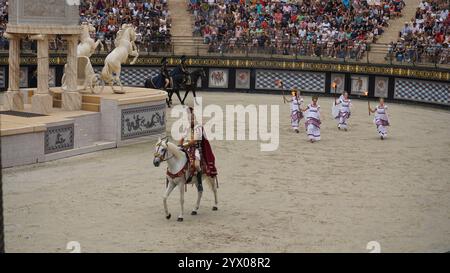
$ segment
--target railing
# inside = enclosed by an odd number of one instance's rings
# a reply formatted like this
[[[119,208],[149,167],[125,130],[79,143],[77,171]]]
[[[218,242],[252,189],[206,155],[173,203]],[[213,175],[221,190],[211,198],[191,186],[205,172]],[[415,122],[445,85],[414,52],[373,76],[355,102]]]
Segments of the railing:
[[[389,53],[389,46],[386,44],[372,44],[365,48],[354,48],[344,47],[333,49],[315,46],[293,47],[280,47],[282,48],[252,46],[241,44],[222,46],[215,46],[203,43],[203,38],[181,37],[172,37],[171,41],[157,42],[148,42],[138,43],[140,56],[171,56],[184,54],[187,55],[209,57],[227,57],[293,59],[297,60],[347,63],[376,64],[425,67],[430,67],[450,69],[450,54],[437,48],[434,50],[427,50],[420,54],[415,50],[408,50],[401,54]],[[50,52],[64,54],[66,50],[65,42],[59,45],[55,43],[50,43]],[[24,41],[22,44],[22,53],[36,54],[36,49],[31,42],[29,43]],[[101,51],[99,46],[95,54],[103,55],[108,53],[108,47],[105,45],[105,50]],[[4,43],[0,43],[0,52],[7,53],[7,48]],[[109,47],[109,52],[113,49]]]

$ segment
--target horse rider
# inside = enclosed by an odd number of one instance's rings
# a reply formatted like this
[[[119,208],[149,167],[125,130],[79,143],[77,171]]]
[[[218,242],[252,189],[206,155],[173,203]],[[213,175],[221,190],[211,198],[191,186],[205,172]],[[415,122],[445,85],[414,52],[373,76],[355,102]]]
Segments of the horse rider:
[[[162,78],[163,84],[163,89],[166,90],[170,85],[170,74],[168,70],[167,63],[168,65],[167,58],[165,57],[163,57],[161,61],[162,66],[161,66],[160,70],[160,74]]]
[[[185,127],[182,137],[180,140],[180,145],[186,152],[188,156],[190,169],[190,175],[187,180],[187,184],[191,182],[193,177],[196,173],[198,184],[198,191],[203,191],[202,182],[202,176],[201,161],[203,133],[203,126],[199,124],[195,124],[195,117],[194,112],[192,107],[188,107],[188,116],[190,120],[189,125]],[[185,139],[187,141],[185,144]]]
[[[181,72],[182,72],[184,77],[183,79],[183,83],[187,85],[191,84],[190,73],[189,71],[186,62],[187,58],[184,54],[181,58],[181,62],[180,66]]]
[[[190,84],[190,73],[188,70],[186,62],[187,58],[184,54],[181,58],[180,57],[181,62],[171,73],[173,80],[175,86],[176,84],[176,89],[179,89],[179,82],[181,82],[186,85]]]

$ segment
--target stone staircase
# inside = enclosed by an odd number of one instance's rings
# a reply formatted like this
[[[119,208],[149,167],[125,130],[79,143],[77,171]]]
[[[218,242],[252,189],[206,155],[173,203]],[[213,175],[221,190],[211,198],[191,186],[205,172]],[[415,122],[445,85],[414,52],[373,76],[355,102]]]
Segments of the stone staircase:
[[[82,106],[81,110],[95,112],[100,112],[101,97],[99,95],[93,94],[83,94],[82,99]],[[50,90],[50,94],[52,95],[53,99],[53,107],[56,108],[61,108],[62,106],[62,102],[61,91]],[[27,93],[28,97],[28,101],[30,101],[34,93],[34,91],[30,90]]]
[[[193,28],[194,22],[192,14],[187,10],[187,0],[168,0],[168,6],[171,13],[172,22],[171,27],[173,49],[175,55],[202,55],[203,52],[206,52],[206,45],[203,45],[202,38],[198,37],[193,37]]]
[[[385,62],[384,57],[388,54],[388,49],[387,45],[392,41],[398,41],[399,33],[403,27],[405,22],[409,22],[414,16],[417,8],[419,4],[419,0],[405,0],[405,6],[402,12],[402,16],[391,20],[389,27],[385,29],[385,31],[378,40],[376,44],[371,44],[371,51],[369,54],[369,58],[370,62]]]

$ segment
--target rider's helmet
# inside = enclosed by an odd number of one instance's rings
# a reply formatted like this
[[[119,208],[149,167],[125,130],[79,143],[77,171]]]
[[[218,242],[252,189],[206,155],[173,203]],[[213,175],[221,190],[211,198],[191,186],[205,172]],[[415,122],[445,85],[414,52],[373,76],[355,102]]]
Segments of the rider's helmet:
[[[184,55],[182,55],[180,59],[182,64],[184,64],[187,59],[188,58]]]

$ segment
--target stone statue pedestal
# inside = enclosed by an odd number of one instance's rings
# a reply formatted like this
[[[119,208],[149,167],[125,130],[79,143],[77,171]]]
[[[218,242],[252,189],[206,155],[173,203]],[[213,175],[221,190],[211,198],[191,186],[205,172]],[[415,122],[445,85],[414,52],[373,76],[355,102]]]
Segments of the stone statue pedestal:
[[[81,110],[82,108],[82,94],[78,92],[64,92],[61,94],[62,102],[62,108],[63,110],[72,111]]]
[[[53,107],[53,98],[51,95],[47,94],[38,94],[40,93],[33,95],[31,98],[32,112],[34,113],[43,114],[47,114],[51,112]]]
[[[5,100],[4,108],[7,110],[19,111],[23,111],[24,109],[24,101],[23,94],[19,91],[7,91],[5,94],[4,100]]]

